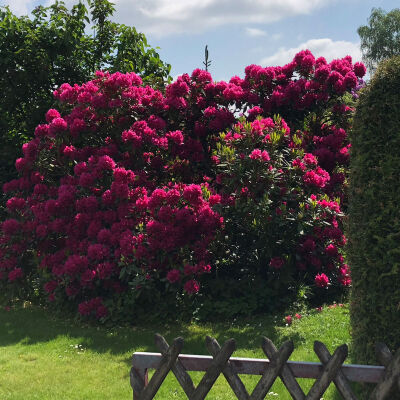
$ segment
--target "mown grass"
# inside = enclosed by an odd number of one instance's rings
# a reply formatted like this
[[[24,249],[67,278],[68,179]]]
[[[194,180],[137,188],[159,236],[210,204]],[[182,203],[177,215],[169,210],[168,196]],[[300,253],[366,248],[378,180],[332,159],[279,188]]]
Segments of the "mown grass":
[[[290,360],[319,361],[313,351],[313,340],[323,341],[331,352],[339,345],[350,341],[348,311],[346,307],[326,308],[320,313],[313,311],[304,315],[301,320],[294,320],[292,326],[285,326],[282,315],[242,319],[228,323],[198,324],[164,324],[160,326],[107,328],[81,325],[52,316],[40,309],[31,307],[0,311],[0,400],[55,400],[131,399],[132,393],[129,382],[129,373],[132,353],[136,351],[158,351],[153,344],[154,332],[160,332],[170,343],[174,337],[181,336],[185,339],[184,353],[207,354],[204,342],[206,334],[215,337],[221,344],[231,336],[237,340],[237,350],[233,356],[263,358],[263,353],[260,346],[261,336],[267,336],[278,346],[288,339],[294,340],[295,348]],[[178,386],[174,376],[170,373],[155,399],[185,399],[183,392]],[[220,377],[207,398],[218,400],[236,399],[224,378]],[[266,399],[291,399],[279,380],[272,388]],[[258,377],[241,376],[249,391],[257,384]],[[323,400],[338,399],[335,389],[332,384]],[[300,380],[306,391],[312,384],[312,380]],[[192,373],[193,381],[199,382],[203,373]]]

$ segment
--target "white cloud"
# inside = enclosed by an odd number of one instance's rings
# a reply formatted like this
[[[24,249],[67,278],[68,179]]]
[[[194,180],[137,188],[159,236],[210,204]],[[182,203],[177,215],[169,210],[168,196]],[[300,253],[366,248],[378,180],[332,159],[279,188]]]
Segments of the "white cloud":
[[[183,33],[200,33],[220,26],[232,24],[255,24],[275,22],[292,16],[309,14],[321,7],[338,0],[113,0],[116,10],[114,17],[117,22],[132,26],[145,33],[160,36]],[[12,11],[19,15],[28,13],[39,3],[47,6],[55,0],[0,0],[0,5],[9,3]],[[78,0],[65,0],[66,6],[70,8]],[[249,28],[255,34],[254,28]]]
[[[323,38],[321,39],[312,39],[305,42],[294,48],[289,48],[281,47],[276,53],[271,56],[265,57],[260,61],[260,65],[271,66],[284,65],[291,61],[296,53],[305,49],[309,49],[313,54],[317,58],[322,56],[326,58],[329,63],[333,59],[342,58],[348,55],[352,56],[353,62],[357,61],[361,61],[361,53],[359,43],[357,43],[346,41],[334,41],[329,38]]]
[[[10,10],[16,15],[20,16],[22,15],[26,15],[33,9],[35,5],[35,1],[33,0],[0,0],[0,6],[4,6],[9,5]]]
[[[114,17],[115,21],[130,26],[135,26],[139,31],[161,37],[173,34],[186,33],[200,33],[223,25],[238,24],[246,25],[253,24],[264,24],[273,22],[297,15],[307,15],[318,9],[338,0],[113,0],[116,10]],[[71,7],[77,0],[65,0],[67,7]],[[41,0],[48,5],[55,0]],[[22,3],[25,0],[15,0]]]
[[[246,32],[247,35],[253,37],[266,36],[266,32],[260,29],[254,28],[246,28],[245,32]]]
[[[116,7],[116,21],[129,25],[133,25],[146,34],[153,34],[159,36],[181,33],[200,33],[219,26],[233,24],[271,23],[291,16],[309,14],[317,9],[335,1],[336,0],[189,0],[114,0]]]

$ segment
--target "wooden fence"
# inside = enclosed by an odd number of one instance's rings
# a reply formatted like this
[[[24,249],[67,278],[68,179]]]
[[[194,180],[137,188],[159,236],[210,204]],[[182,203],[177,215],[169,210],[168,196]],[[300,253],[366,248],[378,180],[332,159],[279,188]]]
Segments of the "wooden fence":
[[[130,377],[134,400],[149,400],[154,398],[169,371],[173,372],[189,400],[200,400],[204,399],[222,372],[238,400],[260,400],[265,398],[274,382],[279,377],[294,400],[319,400],[332,381],[344,400],[357,400],[349,382],[377,383],[368,400],[377,400],[392,399],[400,393],[400,348],[393,357],[388,347],[380,342],[376,347],[376,353],[381,366],[374,366],[343,364],[349,352],[346,345],[339,346],[332,356],[323,343],[316,341],[313,349],[322,363],[287,361],[295,348],[292,341],[286,341],[278,350],[270,339],[263,337],[262,348],[268,359],[252,359],[231,357],[236,347],[235,339],[229,339],[221,348],[216,339],[206,336],[206,346],[212,356],[180,355],[184,342],[182,338],[176,338],[170,347],[161,335],[155,334],[156,344],[161,353],[150,353],[138,352],[134,353]],[[260,379],[250,395],[237,374],[261,375]],[[312,378],[316,381],[306,395],[295,378]],[[206,371],[197,387],[195,387],[191,378],[187,371]],[[148,369],[157,369],[149,382],[148,380]]]

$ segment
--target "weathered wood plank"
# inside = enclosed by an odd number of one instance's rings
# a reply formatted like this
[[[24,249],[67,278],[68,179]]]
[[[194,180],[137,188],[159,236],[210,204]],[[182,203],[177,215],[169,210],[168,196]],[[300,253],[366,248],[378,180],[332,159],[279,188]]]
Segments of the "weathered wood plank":
[[[191,378],[184,367],[178,358],[175,363],[172,367],[172,371],[189,399],[194,395],[195,387]],[[157,334],[155,339],[156,345],[164,356],[168,352],[169,346],[165,339],[161,335]]]
[[[375,352],[378,360],[383,366],[387,367],[390,363],[392,359],[393,356],[391,352],[385,343],[379,342],[375,344]]]
[[[329,385],[336,375],[339,369],[348,355],[348,350],[347,345],[344,344],[336,349],[333,355],[325,365],[324,365],[322,374],[318,377],[316,381],[311,388],[306,397],[307,400],[319,400],[325,392]],[[314,346],[315,349],[315,343]]]
[[[286,363],[283,367],[279,376],[294,400],[305,400],[305,395],[303,391],[298,383],[289,367]],[[271,359],[277,355],[278,351],[277,349],[271,340],[267,338],[263,338],[262,346],[263,350],[267,357]]]
[[[238,400],[248,400],[250,396],[249,395],[243,383],[237,374],[233,369],[229,360],[222,371],[227,381],[234,392]],[[217,340],[213,338],[207,336],[206,340],[206,344],[207,348],[214,358],[219,353],[221,348]]]
[[[398,388],[400,377],[400,350],[399,348],[393,357],[392,357],[390,362],[385,369],[384,377],[377,385],[370,396],[370,400],[381,400],[388,399],[390,394],[395,390],[398,390]]]
[[[130,382],[133,392],[133,400],[139,400],[140,398],[140,394],[144,388],[146,384],[145,380],[143,378],[143,374],[134,367],[132,367],[130,371]]]
[[[348,400],[358,400],[352,389],[348,381],[340,369],[339,369],[336,376],[333,380],[337,388],[343,399]],[[331,357],[330,353],[326,347],[322,342],[316,341],[314,344],[314,348],[315,352],[321,361],[324,365],[328,363]]]
[[[149,400],[153,399],[165,378],[172,367],[175,363],[177,358],[183,347],[184,341],[182,338],[178,337],[179,338],[174,339],[172,346],[168,350],[161,358],[161,360],[154,374],[146,387],[142,391],[139,395],[139,400]]]
[[[377,366],[350,364],[343,364],[341,369],[345,377],[351,382],[356,382],[377,383],[382,379],[385,369],[383,366]],[[269,360],[263,359],[256,359],[236,357],[230,357],[230,363],[234,371],[238,374],[262,375],[269,365]],[[317,378],[322,372],[323,368],[323,364],[315,362],[288,361],[287,365],[296,378]],[[201,355],[180,354],[178,358],[187,371],[205,371],[211,364],[213,359],[211,356]],[[162,356],[160,353],[140,352],[133,353],[133,365],[138,368],[153,369],[157,367]]]
[[[262,400],[266,395],[292,353],[294,349],[293,341],[285,341],[277,352],[271,359],[268,367],[254,389],[250,397],[251,400]]]
[[[221,349],[213,360],[202,379],[198,385],[193,396],[190,400],[203,400],[211,389],[233,352],[236,348],[236,343],[234,339],[228,339],[224,344]]]

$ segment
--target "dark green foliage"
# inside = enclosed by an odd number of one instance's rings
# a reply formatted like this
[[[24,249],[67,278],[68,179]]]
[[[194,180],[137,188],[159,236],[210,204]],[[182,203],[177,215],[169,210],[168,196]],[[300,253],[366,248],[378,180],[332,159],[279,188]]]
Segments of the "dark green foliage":
[[[18,17],[12,14],[8,7],[0,7],[0,175],[0,185],[15,177],[14,161],[21,155],[21,145],[33,137],[35,127],[44,120],[45,113],[54,103],[52,92],[64,82],[80,84],[90,79],[97,69],[126,72],[133,71],[142,76],[144,80],[160,87],[169,77],[170,65],[161,61],[158,52],[149,46],[145,36],[134,28],[112,22],[110,18],[114,11],[113,4],[107,0],[88,0],[88,9],[82,1],[68,10],[62,1],[57,1],[49,7],[38,6],[32,13],[32,17]],[[89,25],[93,28],[94,34],[88,33]]]
[[[383,341],[393,350],[400,348],[400,209],[399,205],[400,189],[400,56],[382,62],[370,83],[361,93],[354,121],[354,130],[352,134],[351,172],[349,218],[349,243],[348,256],[352,273],[353,287],[351,307],[351,317],[354,352],[358,362],[376,363],[374,352],[374,344],[378,341]]]
[[[382,8],[373,8],[370,16],[368,20],[368,25],[359,27],[358,31],[361,41],[361,49],[363,53],[363,59],[368,68],[373,72],[380,61],[400,54],[400,9],[398,8],[386,13]]]

